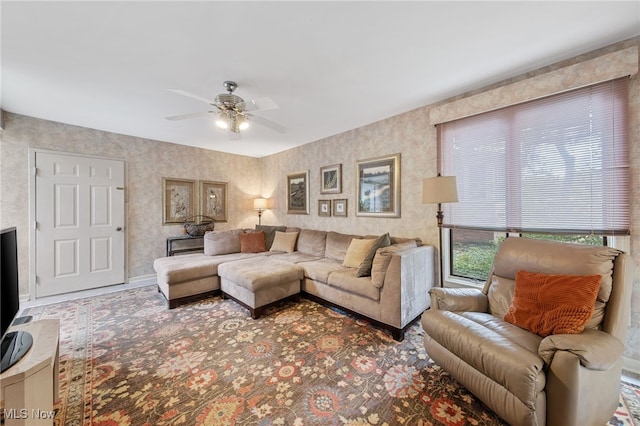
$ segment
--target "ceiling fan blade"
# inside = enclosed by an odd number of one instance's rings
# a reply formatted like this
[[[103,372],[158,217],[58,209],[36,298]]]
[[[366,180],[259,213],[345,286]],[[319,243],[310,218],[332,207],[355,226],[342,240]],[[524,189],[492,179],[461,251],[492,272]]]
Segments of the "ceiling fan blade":
[[[279,109],[279,106],[271,98],[267,97],[262,97],[264,98],[259,98],[245,103],[245,109],[248,111],[254,111],[261,110],[259,111]]]
[[[283,126],[270,120],[255,115],[251,115],[247,117],[249,121],[271,129],[280,133],[286,133],[286,128]]]
[[[212,104],[214,103],[210,100],[205,98],[180,89],[165,89],[167,90],[174,93],[188,97],[204,102],[208,104]]]
[[[200,112],[185,114],[173,116],[166,117],[164,118],[171,121],[175,121],[192,118],[209,115],[210,114],[214,112],[212,111],[202,111],[204,112]]]

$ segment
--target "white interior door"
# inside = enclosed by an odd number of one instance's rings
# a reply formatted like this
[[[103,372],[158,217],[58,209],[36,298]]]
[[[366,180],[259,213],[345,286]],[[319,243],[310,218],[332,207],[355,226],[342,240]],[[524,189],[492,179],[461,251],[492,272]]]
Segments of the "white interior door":
[[[36,152],[35,203],[36,228],[35,235],[36,259],[36,298],[123,283],[125,279],[125,227],[124,161],[61,154]]]

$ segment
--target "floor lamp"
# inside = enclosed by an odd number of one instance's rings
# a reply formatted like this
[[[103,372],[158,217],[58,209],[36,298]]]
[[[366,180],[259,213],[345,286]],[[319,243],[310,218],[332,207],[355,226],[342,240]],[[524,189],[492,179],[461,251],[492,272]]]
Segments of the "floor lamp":
[[[261,216],[263,211],[267,209],[267,201],[269,201],[265,198],[255,198],[253,201],[253,209],[258,211],[259,221],[259,225],[261,225]]]
[[[444,267],[442,248],[442,228],[444,215],[442,209],[442,203],[447,203],[458,202],[456,176],[436,176],[438,177],[427,178],[423,179],[423,187],[422,200],[423,204],[438,204],[437,219],[439,238],[440,264],[440,287],[444,287],[444,281],[443,277]]]

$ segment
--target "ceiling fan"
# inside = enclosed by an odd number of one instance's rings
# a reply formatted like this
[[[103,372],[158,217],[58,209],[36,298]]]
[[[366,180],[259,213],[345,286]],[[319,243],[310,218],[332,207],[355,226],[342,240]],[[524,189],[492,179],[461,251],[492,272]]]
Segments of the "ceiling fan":
[[[259,116],[254,115],[252,112],[278,109],[278,105],[271,99],[267,97],[246,102],[240,97],[232,93],[239,87],[235,81],[224,81],[223,85],[228,92],[216,96],[214,101],[199,96],[179,89],[166,89],[172,92],[205,102],[214,107],[214,110],[179,115],[166,117],[167,120],[175,121],[214,114],[216,126],[224,130],[228,130],[234,133],[240,133],[241,130],[247,129],[252,122],[266,127],[281,133],[285,133],[285,128],[281,125]]]

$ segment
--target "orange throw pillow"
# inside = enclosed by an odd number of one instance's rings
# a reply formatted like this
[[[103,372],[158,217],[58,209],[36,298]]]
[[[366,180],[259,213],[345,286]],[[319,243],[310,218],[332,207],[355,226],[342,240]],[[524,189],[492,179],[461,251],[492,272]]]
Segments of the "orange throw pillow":
[[[263,230],[256,232],[252,232],[240,234],[240,239],[241,253],[254,253],[265,252],[266,250],[265,234]]]
[[[582,276],[570,275],[552,275],[522,271],[518,271],[516,275],[514,298],[504,317],[505,321],[544,337],[553,334],[576,334],[583,331],[586,324],[593,314],[596,299],[600,285],[601,275]]]

